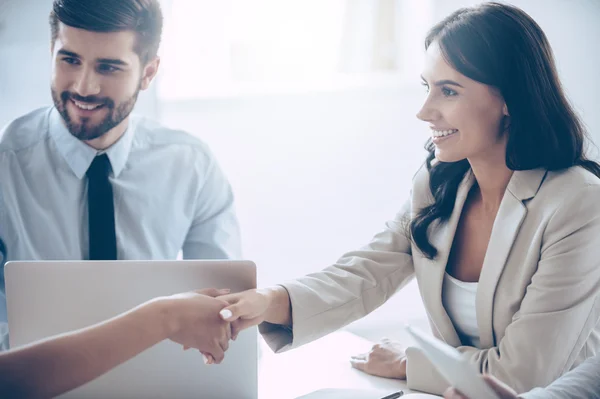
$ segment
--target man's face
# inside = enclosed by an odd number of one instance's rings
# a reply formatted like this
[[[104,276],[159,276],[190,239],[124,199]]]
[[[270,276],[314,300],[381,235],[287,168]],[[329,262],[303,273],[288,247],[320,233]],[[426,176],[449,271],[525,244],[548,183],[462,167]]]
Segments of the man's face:
[[[71,27],[61,23],[56,41],[53,47],[53,69],[51,90],[54,103],[70,132],[78,139],[88,141],[100,137],[120,124],[126,124],[126,120],[135,105],[139,91],[147,87],[152,77],[147,78],[147,68],[141,65],[140,59],[134,50],[137,35],[132,31],[102,33],[89,31]]]

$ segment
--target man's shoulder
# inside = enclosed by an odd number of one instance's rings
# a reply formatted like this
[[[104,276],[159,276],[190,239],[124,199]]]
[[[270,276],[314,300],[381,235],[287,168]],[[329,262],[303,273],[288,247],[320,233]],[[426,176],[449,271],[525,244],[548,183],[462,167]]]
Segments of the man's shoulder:
[[[40,108],[13,120],[0,130],[0,153],[7,152],[16,152],[34,145],[45,138],[48,132],[48,116],[52,107]]]
[[[190,150],[204,157],[212,157],[211,151],[206,143],[197,136],[181,129],[176,129],[167,127],[152,119],[144,117],[135,116],[133,120],[135,125],[135,140],[138,146],[145,147],[149,149],[168,146],[175,147],[179,147],[183,150]]]

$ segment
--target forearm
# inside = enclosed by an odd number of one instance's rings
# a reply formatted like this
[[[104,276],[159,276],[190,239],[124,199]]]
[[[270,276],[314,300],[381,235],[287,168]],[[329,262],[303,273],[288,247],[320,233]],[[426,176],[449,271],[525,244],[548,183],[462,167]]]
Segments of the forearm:
[[[166,338],[168,334],[167,324],[164,320],[164,305],[159,301],[152,301],[105,322],[80,330],[44,340],[0,355],[0,393],[8,395],[12,398],[21,397],[52,397],[80,386],[99,376]]]
[[[287,326],[291,326],[293,321],[292,320],[291,304],[288,291],[283,286],[276,286],[260,290],[268,296],[270,304],[265,315],[265,321],[269,323]]]

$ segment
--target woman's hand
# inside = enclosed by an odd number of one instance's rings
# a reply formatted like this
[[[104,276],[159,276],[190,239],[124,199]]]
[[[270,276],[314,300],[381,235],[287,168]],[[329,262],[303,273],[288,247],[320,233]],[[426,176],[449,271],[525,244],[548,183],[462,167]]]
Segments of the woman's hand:
[[[495,378],[486,374],[483,378],[488,384],[498,395],[499,399],[517,399],[517,393],[509,387]],[[468,398],[460,393],[459,391],[451,387],[446,390],[444,394],[444,399],[476,399],[474,398]]]
[[[406,356],[403,347],[398,343],[384,338],[379,344],[374,345],[372,349],[366,353],[354,356],[351,359],[352,366],[357,369],[372,375],[389,378],[406,379]]]
[[[291,311],[290,307],[289,296],[286,289],[282,287],[272,287],[274,288],[256,289],[249,290],[239,293],[221,296],[217,299],[227,302],[229,305],[220,312],[221,317],[226,321],[231,322],[232,338],[235,340],[240,331],[259,324],[265,321],[276,324],[291,325]]]

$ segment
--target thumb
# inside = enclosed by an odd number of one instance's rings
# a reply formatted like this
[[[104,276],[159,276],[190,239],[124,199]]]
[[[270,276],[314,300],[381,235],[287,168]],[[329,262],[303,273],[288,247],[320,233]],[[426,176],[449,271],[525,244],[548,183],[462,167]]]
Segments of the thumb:
[[[236,303],[234,304],[226,307],[219,312],[220,315],[223,320],[230,322],[232,322],[244,316],[240,303]]]
[[[227,289],[205,288],[207,289],[196,290],[195,292],[199,294],[208,296],[213,297],[215,297],[228,294],[231,291],[228,289]]]

